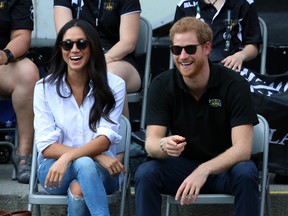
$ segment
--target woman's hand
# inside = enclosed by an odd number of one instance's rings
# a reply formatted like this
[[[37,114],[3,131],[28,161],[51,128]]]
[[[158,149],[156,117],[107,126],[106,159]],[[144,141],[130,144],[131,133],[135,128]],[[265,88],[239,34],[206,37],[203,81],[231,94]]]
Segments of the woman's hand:
[[[240,72],[242,68],[243,63],[245,59],[245,57],[243,53],[241,52],[236,52],[235,54],[227,57],[223,60],[221,62],[223,65],[238,72]]]
[[[103,167],[108,170],[109,174],[112,176],[119,176],[122,171],[125,176],[126,172],[124,165],[116,158],[111,157],[104,154],[100,154],[94,157],[95,161],[96,161]]]
[[[52,165],[46,177],[45,183],[44,186],[46,188],[49,186],[50,189],[57,187],[61,187],[62,185],[62,181],[65,173],[69,164],[73,159],[71,154],[69,153],[65,153]]]

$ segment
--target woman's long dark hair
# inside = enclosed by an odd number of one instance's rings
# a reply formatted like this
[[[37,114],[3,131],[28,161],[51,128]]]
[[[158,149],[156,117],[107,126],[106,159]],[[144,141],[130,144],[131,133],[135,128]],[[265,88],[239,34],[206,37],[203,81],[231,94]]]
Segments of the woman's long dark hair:
[[[87,64],[88,77],[91,79],[87,82],[86,95],[89,90],[89,82],[91,81],[93,86],[92,93],[95,99],[89,114],[89,126],[92,131],[96,132],[96,124],[100,119],[101,117],[105,118],[108,122],[115,123],[109,118],[109,114],[115,106],[115,99],[111,90],[108,84],[107,75],[107,68],[103,50],[97,30],[90,24],[83,20],[77,19],[73,19],[64,25],[59,32],[55,43],[53,52],[51,60],[50,75],[46,80],[48,82],[56,83],[57,94],[61,97],[66,98],[67,96],[62,95],[60,89],[61,83],[65,74],[67,74],[67,65],[62,56],[61,44],[63,37],[67,30],[71,28],[76,26],[82,29],[87,38],[89,42],[90,50],[90,58]],[[71,93],[68,97],[72,96],[72,90],[68,82],[68,86],[70,87]]]

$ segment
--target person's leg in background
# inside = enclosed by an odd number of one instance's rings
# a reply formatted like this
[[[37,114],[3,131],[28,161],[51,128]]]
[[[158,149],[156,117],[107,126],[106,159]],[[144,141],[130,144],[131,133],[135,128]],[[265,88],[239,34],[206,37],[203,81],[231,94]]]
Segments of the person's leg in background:
[[[136,92],[140,89],[141,85],[141,79],[139,74],[135,67],[133,66],[129,63],[125,61],[115,61],[117,62],[112,62],[108,64],[107,63],[107,68],[108,72],[110,72],[120,77],[125,81],[126,85],[126,89],[127,93],[131,93]],[[127,94],[126,96],[123,111],[123,115],[129,119],[129,114],[128,101]]]
[[[39,80],[39,71],[36,65],[32,61],[25,57],[23,60],[6,65],[0,66],[0,94],[11,96],[12,100],[13,107],[15,111],[17,119],[17,125],[19,137],[19,144],[18,148],[17,157],[19,162],[17,172],[17,179],[20,183],[24,183],[28,184],[30,179],[31,163],[31,157],[33,146],[34,133],[33,124],[34,115],[32,106],[33,102],[33,96],[35,83]]]

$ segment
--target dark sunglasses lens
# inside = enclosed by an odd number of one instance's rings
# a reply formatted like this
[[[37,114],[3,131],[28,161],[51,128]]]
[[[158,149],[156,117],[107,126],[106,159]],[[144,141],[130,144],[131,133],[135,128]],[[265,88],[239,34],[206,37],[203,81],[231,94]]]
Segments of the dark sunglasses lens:
[[[63,41],[62,43],[62,47],[65,51],[69,51],[70,50],[73,48],[73,42],[71,41]]]
[[[178,46],[171,46],[170,48],[171,52],[175,55],[180,55],[182,50],[182,47]]]
[[[69,40],[65,41],[63,41],[61,45],[62,45],[62,47],[65,51],[69,51],[73,48],[74,44],[75,43],[76,43],[76,45],[79,50],[83,50],[87,48],[89,43],[87,40],[79,40],[75,42]]]
[[[189,45],[184,47],[186,53],[191,55],[195,54],[197,49],[197,45]]]
[[[88,41],[86,40],[79,40],[78,42],[77,40],[76,46],[77,44],[77,48],[80,50],[83,50],[87,48],[88,45]]]
[[[171,52],[175,55],[180,55],[182,51],[183,47],[185,51],[185,52],[190,55],[192,55],[196,53],[197,49],[197,45],[188,45],[184,47],[178,46],[171,46],[170,48]]]

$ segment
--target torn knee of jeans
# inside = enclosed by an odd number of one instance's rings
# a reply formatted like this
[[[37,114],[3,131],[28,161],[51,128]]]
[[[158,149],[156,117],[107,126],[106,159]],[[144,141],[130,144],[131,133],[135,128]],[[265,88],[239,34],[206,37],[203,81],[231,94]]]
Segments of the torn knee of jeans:
[[[69,194],[73,200],[78,200],[76,201],[80,200],[78,201],[84,201],[84,197],[82,196],[72,194],[70,189],[69,187],[68,192]]]

